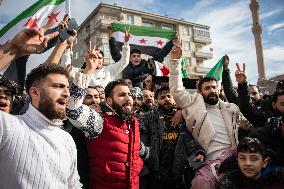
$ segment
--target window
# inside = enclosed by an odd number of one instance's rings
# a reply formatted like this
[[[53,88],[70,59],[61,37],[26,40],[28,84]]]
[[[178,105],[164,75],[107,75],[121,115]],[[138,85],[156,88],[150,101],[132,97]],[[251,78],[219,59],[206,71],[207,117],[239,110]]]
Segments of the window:
[[[208,30],[198,28],[194,28],[194,35],[205,37],[206,37],[210,38],[210,34]]]
[[[184,35],[188,36],[189,34],[189,27],[185,26],[183,26],[183,35]]]
[[[143,26],[148,27],[155,27],[155,23],[151,21],[145,20],[143,20],[143,24],[142,22]]]
[[[102,50],[104,53],[104,57],[106,58],[110,58],[110,53],[109,44],[103,44],[103,49]]]
[[[127,22],[130,24],[134,24],[134,15],[129,15],[128,13],[127,18]]]
[[[191,58],[187,57],[186,59],[186,63],[191,66]]]
[[[173,26],[168,24],[161,24],[161,29],[172,30],[173,30]]]
[[[190,50],[190,42],[186,41],[184,43],[184,50],[186,51]]]
[[[85,29],[85,31],[86,33],[90,33],[90,25],[87,25]]]

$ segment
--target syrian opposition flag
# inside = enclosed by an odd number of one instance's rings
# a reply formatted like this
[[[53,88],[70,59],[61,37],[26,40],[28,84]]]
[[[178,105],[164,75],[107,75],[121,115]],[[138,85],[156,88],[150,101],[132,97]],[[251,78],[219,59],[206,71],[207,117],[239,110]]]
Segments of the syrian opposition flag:
[[[124,42],[124,32],[126,28],[129,28],[129,33],[133,35],[132,36],[129,41],[131,49],[137,49],[141,50],[142,53],[145,54],[152,56],[158,51],[168,42],[173,39],[174,36],[176,32],[173,30],[168,30],[149,27],[140,26],[124,24],[117,23],[113,23],[112,28],[114,33],[114,37],[119,45],[122,46]]]
[[[25,10],[0,30],[0,45],[4,44],[10,40],[19,32],[25,28],[39,28],[47,24],[57,26],[63,18],[65,14],[70,14],[70,5],[69,0],[40,0],[35,3]],[[26,63],[28,59],[28,56],[22,57],[14,61],[8,66],[0,71],[0,75],[1,74],[5,76],[19,84],[22,85],[24,81],[26,70]],[[53,44],[49,43],[47,48],[50,48],[55,45],[54,41]],[[55,29],[55,28],[46,31],[52,33]]]
[[[221,89],[222,76],[224,61],[225,60],[224,55],[216,64],[206,75],[206,77],[213,77],[217,80],[218,88]]]

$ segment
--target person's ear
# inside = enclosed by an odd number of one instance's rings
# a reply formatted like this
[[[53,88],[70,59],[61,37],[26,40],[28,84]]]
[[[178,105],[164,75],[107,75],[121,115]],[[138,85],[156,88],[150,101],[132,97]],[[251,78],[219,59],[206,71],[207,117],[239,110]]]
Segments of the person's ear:
[[[262,168],[265,168],[270,161],[270,159],[271,158],[267,157],[263,160]]]
[[[29,93],[30,97],[31,95],[31,98],[40,98],[40,92],[38,87],[32,86],[31,88],[30,86]]]
[[[113,99],[109,97],[108,96],[106,100],[107,104],[112,105],[113,100],[111,100]]]
[[[276,102],[272,102],[272,106],[274,110],[275,109],[276,111],[277,107],[277,103]]]

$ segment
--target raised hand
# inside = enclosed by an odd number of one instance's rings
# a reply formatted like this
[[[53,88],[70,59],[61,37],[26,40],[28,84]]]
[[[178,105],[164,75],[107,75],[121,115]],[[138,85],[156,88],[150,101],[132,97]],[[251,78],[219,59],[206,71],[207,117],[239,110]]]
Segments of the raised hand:
[[[113,33],[112,24],[111,24],[107,27],[107,31],[109,38],[112,37],[113,37]]]
[[[128,42],[131,36],[131,34],[129,32],[130,28],[125,28],[125,33],[124,31],[125,36],[124,37],[124,41],[125,43]]]
[[[97,68],[99,63],[98,64],[99,56],[99,51],[97,50],[96,49],[95,45],[92,45],[91,41],[89,41],[89,44],[87,53],[85,55],[86,67],[83,72],[83,73],[87,75],[91,75]]]
[[[239,65],[237,62],[236,65],[237,69],[235,73],[236,80],[238,84],[242,84],[246,81],[247,77],[245,73],[246,68],[244,62],[243,65],[243,69],[241,70]]]
[[[223,65],[224,69],[228,69],[229,63],[229,56],[225,54],[224,57],[224,67]]]
[[[176,32],[173,38],[173,42],[176,43],[179,41],[179,37],[178,32]]]
[[[46,46],[47,48],[47,44],[49,40],[55,38],[59,33],[60,32],[56,31],[47,35],[44,35],[44,32],[49,29],[52,25],[53,24],[47,23],[46,25],[42,27],[37,29],[33,28],[27,28],[18,33],[13,39],[9,42],[12,47],[15,48],[16,52],[16,58],[20,57],[41,52]]]
[[[174,59],[180,59],[182,56],[182,41],[180,40],[178,44],[172,49],[171,54],[171,58]]]
[[[72,35],[66,40],[63,42],[61,43],[66,44],[66,48],[71,48],[77,36],[77,31],[73,29],[72,31]],[[63,20],[60,22],[59,27],[63,28],[61,29],[66,29],[68,27],[68,23],[67,23],[69,18],[67,13],[66,15],[65,13]]]
[[[174,127],[175,127],[179,125],[183,120],[182,110],[181,112],[181,110],[177,110],[171,120],[173,128]]]

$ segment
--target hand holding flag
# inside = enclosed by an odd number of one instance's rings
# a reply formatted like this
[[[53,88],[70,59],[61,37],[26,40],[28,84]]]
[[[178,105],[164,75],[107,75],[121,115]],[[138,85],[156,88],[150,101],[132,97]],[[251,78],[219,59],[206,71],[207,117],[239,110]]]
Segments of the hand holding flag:
[[[180,40],[178,44],[175,46],[171,52],[171,58],[174,59],[180,59],[182,56],[182,41]]]

